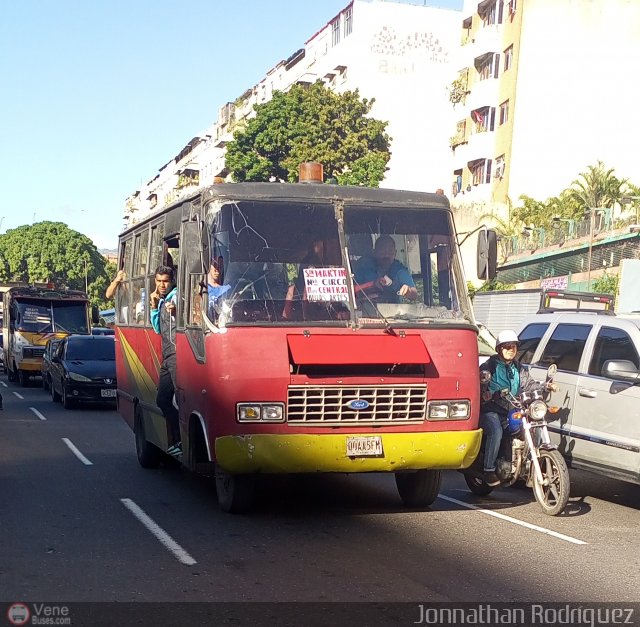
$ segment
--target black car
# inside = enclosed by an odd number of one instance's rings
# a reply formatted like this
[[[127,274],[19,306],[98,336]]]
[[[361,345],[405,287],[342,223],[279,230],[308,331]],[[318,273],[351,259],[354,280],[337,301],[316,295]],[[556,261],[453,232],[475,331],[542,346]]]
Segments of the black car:
[[[71,335],[61,340],[53,356],[49,373],[51,393],[54,402],[62,401],[64,408],[72,408],[79,402],[105,402],[115,404],[117,384],[116,379],[115,344],[115,336],[93,335]]]
[[[48,341],[46,345],[41,366],[42,385],[45,390],[50,390],[50,373],[52,357],[56,350],[59,344],[63,340],[54,338]]]

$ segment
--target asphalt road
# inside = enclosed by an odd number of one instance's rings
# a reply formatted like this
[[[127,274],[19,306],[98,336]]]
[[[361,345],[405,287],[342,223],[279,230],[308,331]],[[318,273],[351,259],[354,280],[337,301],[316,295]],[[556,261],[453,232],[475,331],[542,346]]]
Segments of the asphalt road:
[[[143,470],[137,463],[132,432],[115,411],[103,407],[65,410],[35,383],[24,389],[0,377],[5,408],[0,414],[0,491],[4,505],[0,521],[0,600],[99,601],[407,601],[418,602],[459,601],[604,601],[625,602],[640,601],[640,563],[637,534],[640,504],[640,487],[572,471],[572,497],[566,515],[549,518],[539,510],[529,489],[502,489],[483,499],[469,493],[460,473],[446,472],[441,496],[428,511],[406,510],[400,502],[392,475],[266,477],[260,480],[256,510],[249,516],[234,516],[218,511],[213,482],[193,476],[171,463],[157,470]]]

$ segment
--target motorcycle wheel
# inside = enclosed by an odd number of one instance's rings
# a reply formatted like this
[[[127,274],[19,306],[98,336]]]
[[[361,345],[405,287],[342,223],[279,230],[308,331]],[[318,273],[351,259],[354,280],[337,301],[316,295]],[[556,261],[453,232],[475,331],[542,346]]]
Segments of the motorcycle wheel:
[[[533,488],[535,497],[545,514],[555,516],[563,512],[568,502],[570,491],[570,482],[569,473],[564,459],[558,450],[539,450],[539,459],[543,480],[542,485],[537,481],[535,473],[533,479]]]
[[[493,490],[495,488],[485,483],[483,479],[477,476],[464,473],[464,477],[468,487],[473,494],[480,496],[488,496]]]

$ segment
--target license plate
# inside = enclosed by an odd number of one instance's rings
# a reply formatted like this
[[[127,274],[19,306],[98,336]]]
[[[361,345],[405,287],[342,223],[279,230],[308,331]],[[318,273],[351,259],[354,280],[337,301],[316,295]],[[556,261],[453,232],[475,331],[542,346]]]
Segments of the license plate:
[[[111,398],[116,397],[116,390],[114,389],[102,389],[101,392],[101,397],[106,397]]]
[[[346,453],[348,457],[376,457],[383,456],[383,448],[381,436],[366,436],[360,437],[352,436],[348,436],[346,442]]]

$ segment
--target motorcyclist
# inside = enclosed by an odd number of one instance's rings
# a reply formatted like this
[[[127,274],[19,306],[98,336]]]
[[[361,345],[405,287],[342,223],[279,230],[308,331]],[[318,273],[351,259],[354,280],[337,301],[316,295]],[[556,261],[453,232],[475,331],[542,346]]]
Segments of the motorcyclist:
[[[483,467],[485,483],[489,486],[496,486],[500,484],[500,480],[496,474],[496,462],[503,433],[507,426],[507,418],[510,407],[508,401],[500,395],[502,390],[508,389],[511,394],[516,395],[522,387],[526,386],[529,379],[528,370],[521,367],[520,363],[515,360],[519,343],[516,333],[511,330],[503,330],[497,335],[496,348],[497,354],[492,356],[480,366],[480,371],[487,371],[492,375],[487,384],[482,387],[480,414],[480,426],[483,430],[484,454]]]

